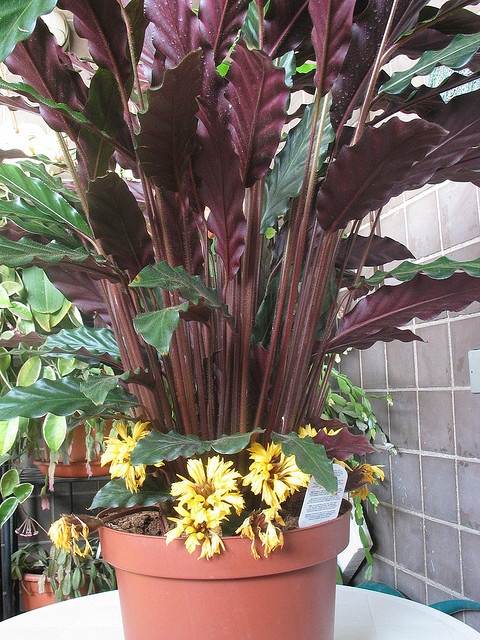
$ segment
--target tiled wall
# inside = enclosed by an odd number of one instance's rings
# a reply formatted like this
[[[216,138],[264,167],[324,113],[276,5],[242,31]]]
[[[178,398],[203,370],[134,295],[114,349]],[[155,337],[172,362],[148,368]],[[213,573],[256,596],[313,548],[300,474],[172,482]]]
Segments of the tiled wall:
[[[450,598],[468,598],[480,601],[480,394],[471,394],[468,359],[469,350],[480,349],[480,304],[474,304],[460,313],[449,313],[432,322],[414,321],[412,329],[426,342],[377,344],[368,351],[351,353],[343,359],[342,370],[368,390],[391,393],[393,406],[380,401],[375,407],[381,423],[398,449],[398,455],[375,454],[376,461],[385,465],[387,479],[376,492],[380,502],[378,515],[370,518],[370,525],[375,544],[374,579],[387,582],[415,600],[429,604]],[[394,200],[382,222],[382,233],[405,243],[414,255],[436,257],[442,255],[468,260],[480,256],[480,191],[471,185],[447,183],[439,187],[430,187]],[[465,621],[480,631],[480,613],[465,614]]]

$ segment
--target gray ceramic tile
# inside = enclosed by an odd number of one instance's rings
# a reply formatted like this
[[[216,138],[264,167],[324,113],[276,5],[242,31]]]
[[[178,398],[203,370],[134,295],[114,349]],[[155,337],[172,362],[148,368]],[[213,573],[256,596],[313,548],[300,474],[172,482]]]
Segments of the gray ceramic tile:
[[[418,257],[427,256],[440,251],[441,247],[439,224],[437,210],[436,192],[431,191],[423,195],[423,197],[413,202],[407,203],[406,208],[406,212],[408,236],[408,245],[412,253]]]
[[[468,359],[468,351],[474,349],[480,349],[480,318],[476,317],[470,318],[462,318],[451,323],[452,351],[453,364],[454,386],[470,387],[470,381]]]
[[[399,388],[414,388],[416,384],[414,358],[414,350],[413,343],[405,343],[398,341],[394,341],[386,345],[387,359],[388,383],[390,389]]]
[[[457,391],[454,393],[455,411],[455,425],[457,449],[457,454],[463,457],[471,457],[480,458],[480,394],[473,394],[469,391]]]
[[[433,581],[459,592],[461,588],[460,562],[459,547],[459,539],[458,530],[452,526],[446,524],[429,521],[427,521],[425,531],[427,576]]]
[[[416,333],[426,342],[417,344],[418,382],[420,388],[431,387],[447,387],[451,385],[451,378],[450,357],[448,333],[448,327],[446,323],[440,323],[432,326],[418,329]]]
[[[351,379],[354,383],[359,385],[361,380],[360,375],[360,358],[359,351],[353,350],[347,354],[343,356],[340,363],[336,368],[340,370],[344,374]]]
[[[400,569],[396,570],[397,585],[397,589],[408,598],[416,602],[425,603],[426,599],[426,584],[420,578],[404,572]]]
[[[390,237],[404,245],[407,245],[407,241],[405,223],[405,213],[403,207],[387,215],[383,215],[381,219],[381,235],[384,236]]]
[[[393,566],[384,562],[377,558],[375,558],[373,568],[373,580],[377,581],[382,582],[390,586],[394,586],[395,582],[395,574]]]
[[[419,391],[419,407],[420,441],[422,450],[443,453],[453,454],[455,445],[454,440],[454,436],[452,402],[452,396],[450,390],[441,391],[436,390],[432,391]]]
[[[368,519],[368,526],[374,543],[373,550],[376,556],[385,558],[390,560],[394,560],[393,529],[393,512],[390,507],[380,504],[378,507],[377,514],[372,514]]]
[[[385,347],[383,343],[379,342],[369,349],[361,352],[361,362],[363,377],[363,385],[365,389],[373,389],[377,390],[386,389],[386,375],[385,352]]]
[[[390,437],[392,441],[396,446],[404,448],[415,449],[419,449],[418,423],[417,406],[417,395],[416,391],[398,391],[392,393],[393,404],[390,409]]]
[[[455,460],[451,459],[444,459],[437,457],[422,456],[422,474],[424,505],[425,513],[430,516],[453,523],[457,523],[456,472]]]
[[[423,531],[424,531],[422,518],[407,512],[397,510],[395,513],[395,534],[396,556],[396,563],[398,567],[407,569],[418,574],[423,574],[425,570],[425,561]]]
[[[421,513],[422,509],[422,496],[420,476],[420,460],[417,454],[406,453],[402,452],[392,458],[392,477],[394,504],[417,513]]]
[[[439,189],[440,214],[441,228],[444,248],[452,247],[458,244],[474,238],[480,236],[480,229],[477,200],[477,189],[473,184],[447,183]]]
[[[460,512],[460,521],[462,525],[476,530],[480,529],[480,504],[478,499],[478,495],[480,484],[480,462],[475,462],[459,461],[457,465]]]
[[[461,531],[461,548],[464,561],[463,566],[463,571],[464,591],[465,597],[480,602],[480,532],[471,533],[466,531]]]

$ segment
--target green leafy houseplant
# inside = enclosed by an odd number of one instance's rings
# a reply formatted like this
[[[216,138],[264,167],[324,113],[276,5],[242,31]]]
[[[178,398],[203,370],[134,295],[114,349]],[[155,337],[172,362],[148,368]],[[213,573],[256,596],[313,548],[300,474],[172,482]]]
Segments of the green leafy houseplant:
[[[191,525],[196,535],[186,541],[191,551],[204,535],[203,555],[221,550],[220,529],[235,529],[232,514],[264,508],[259,530],[279,525],[279,503],[307,481],[292,461],[332,492],[337,486],[331,462],[372,450],[366,438],[344,427],[332,433],[322,414],[335,355],[350,347],[364,350],[379,340],[418,340],[405,325],[413,318],[431,319],[446,310],[458,311],[480,298],[479,261],[456,263],[442,258],[427,265],[400,243],[376,233],[383,205],[402,192],[447,180],[478,182],[480,91],[444,100],[444,93],[478,78],[479,18],[459,0],[432,7],[423,0],[262,1],[222,0],[154,0],[106,1],[40,0],[0,8],[0,58],[21,80],[1,81],[4,105],[37,112],[64,142],[66,179],[50,177],[46,163],[3,151],[0,180],[8,194],[1,201],[0,253],[6,266],[38,265],[77,308],[95,316],[94,327],[61,332],[42,347],[100,363],[96,374],[83,382],[70,376],[9,391],[0,401],[2,417],[72,414],[123,416],[106,452],[115,476],[96,498],[94,506],[122,507],[166,503],[177,474],[193,478],[174,485],[178,535]],[[56,7],[73,12],[76,33],[87,40],[91,59],[80,61],[62,51],[38,16]],[[204,492],[225,497],[215,514],[204,501],[200,520],[191,506],[199,494],[186,496],[197,480]],[[441,64],[451,71],[439,87],[424,84],[421,79]],[[404,54],[413,61],[410,70],[392,73],[388,65]],[[371,213],[370,231],[360,234],[361,222]],[[350,486],[363,485],[365,478],[357,469]],[[297,430],[311,425],[310,435],[300,438]],[[140,421],[134,427],[124,424],[129,415]],[[379,268],[403,260],[395,270]],[[366,277],[368,267],[377,267],[374,277]],[[243,498],[245,484],[253,491]]]
[[[51,585],[53,594],[56,601],[103,591],[111,590],[116,588],[115,574],[113,568],[101,558],[96,557],[96,549],[92,547],[92,552],[83,557],[69,554],[64,550],[58,550],[53,544],[49,549],[40,543],[26,543],[11,555],[11,571],[12,579],[18,582],[23,590],[28,591],[28,586],[24,581],[25,574],[31,574],[38,575],[38,593],[44,593],[47,580]]]

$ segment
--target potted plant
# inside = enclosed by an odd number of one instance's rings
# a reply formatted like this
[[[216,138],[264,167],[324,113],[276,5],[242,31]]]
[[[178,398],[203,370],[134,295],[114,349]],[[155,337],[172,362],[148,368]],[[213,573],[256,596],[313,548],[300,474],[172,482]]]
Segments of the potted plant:
[[[90,552],[83,556],[69,554],[64,550],[58,550],[54,545],[46,546],[39,542],[30,542],[20,547],[11,557],[11,575],[13,580],[18,581],[24,610],[28,611],[37,608],[62,600],[116,588],[115,573],[113,568],[100,557],[96,557],[96,547],[92,548]]]
[[[478,90],[444,101],[444,94],[478,78],[479,20],[460,0],[433,7],[415,0],[320,1],[144,0],[116,1],[24,0],[15,11],[0,9],[0,58],[22,81],[1,81],[4,105],[37,112],[58,135],[64,148],[65,176],[51,178],[45,158],[28,163],[21,153],[7,152],[0,166],[0,181],[7,191],[1,210],[6,222],[0,230],[0,251],[5,265],[37,264],[81,311],[94,313],[94,327],[64,332],[44,343],[43,349],[75,353],[103,365],[85,383],[69,377],[12,390],[0,400],[2,416],[84,413],[120,418],[108,440],[104,461],[111,463],[112,481],[101,490],[93,505],[116,508],[101,521],[116,519],[125,508],[154,505],[154,516],[142,517],[168,540],[101,529],[102,545],[117,567],[127,638],[152,637],[145,625],[155,609],[155,629],[166,623],[172,636],[187,637],[189,623],[211,636],[228,634],[332,639],[333,614],[317,606],[319,600],[334,604],[334,557],[346,542],[345,514],[331,521],[332,535],[316,539],[323,525],[283,532],[286,505],[293,510],[310,476],[332,493],[338,488],[331,462],[371,450],[367,439],[321,417],[335,355],[350,347],[367,348],[377,341],[418,339],[405,325],[414,317],[429,319],[446,310],[457,311],[480,299],[479,262],[457,263],[442,258],[427,265],[401,244],[377,234],[382,207],[404,191],[447,180],[478,182]],[[130,560],[151,544],[159,564],[194,579],[184,594],[198,604],[191,624],[177,592],[182,614],[173,615],[163,587],[160,607],[153,593],[153,558],[139,560],[142,568],[126,567],[110,541],[119,536]],[[77,35],[87,40],[92,60],[77,60],[59,48],[38,16],[56,7],[72,12]],[[293,559],[311,576],[318,561],[306,552],[327,548],[330,587],[319,593],[303,574],[304,593],[292,597],[292,581],[273,587],[273,574],[290,574]],[[56,523],[51,535],[63,544],[85,526],[72,518]],[[348,472],[350,488],[362,486],[373,474],[364,464]],[[265,593],[260,619],[238,604],[256,598]],[[439,87],[421,80],[441,64],[448,69]],[[415,61],[407,70],[392,73],[391,66],[403,53]],[[237,591],[234,574],[253,587],[253,595]],[[132,601],[141,620],[130,620],[125,608]],[[362,235],[361,224],[370,215],[371,225]],[[267,600],[278,608],[265,616]],[[220,583],[221,596],[213,596],[214,582]],[[134,577],[134,587],[126,587],[127,573]]]

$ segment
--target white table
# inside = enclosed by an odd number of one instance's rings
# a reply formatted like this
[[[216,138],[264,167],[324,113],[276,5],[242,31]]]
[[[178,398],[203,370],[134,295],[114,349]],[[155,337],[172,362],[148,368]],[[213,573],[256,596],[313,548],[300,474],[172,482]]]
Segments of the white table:
[[[480,640],[480,634],[466,625],[451,617],[436,610],[408,600],[372,591],[350,587],[337,587],[336,623],[335,640],[420,640]],[[118,592],[107,592],[83,597],[52,605],[14,617],[0,623],[0,640],[99,640],[123,640]]]

